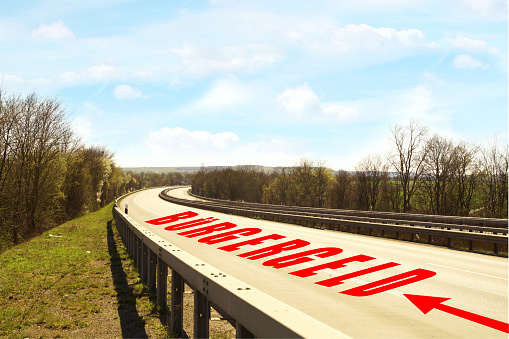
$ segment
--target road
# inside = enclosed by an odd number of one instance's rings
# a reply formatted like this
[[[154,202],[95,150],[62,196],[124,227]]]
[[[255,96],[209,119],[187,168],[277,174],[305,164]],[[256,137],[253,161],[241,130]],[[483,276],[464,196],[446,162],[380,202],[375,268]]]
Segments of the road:
[[[166,202],[158,197],[160,188],[147,190],[127,196],[118,203],[122,210],[128,203],[130,216],[152,232],[209,264],[238,279],[327,324],[354,338],[507,338],[507,334],[435,308],[425,314],[413,305],[403,294],[423,295],[450,298],[442,304],[507,323],[508,319],[508,260],[504,258],[460,251],[428,245],[326,230],[322,230],[281,223],[247,218],[191,208]],[[342,248],[343,252],[330,258],[316,259],[312,262],[277,269],[261,264],[268,259],[250,260],[237,255],[279,242],[274,239],[260,245],[246,246],[236,251],[228,252],[217,248],[230,244],[269,234],[285,235],[284,241],[300,239],[311,243],[305,249],[332,247]],[[235,240],[211,245],[198,242],[198,238],[188,238],[163,228],[167,225],[151,225],[145,221],[186,211],[193,211],[199,214],[199,218],[215,217],[221,222],[230,222],[243,228],[247,227],[262,229],[262,233]],[[433,277],[368,296],[355,296],[339,293],[353,288],[415,269],[424,269],[437,273]],[[368,262],[352,262],[341,268],[320,270],[315,276],[299,277],[288,273],[360,254],[376,258]],[[342,284],[330,287],[314,284],[320,281],[390,262],[401,264],[391,268],[345,280]],[[173,196],[190,198],[186,193],[187,188],[170,191]],[[303,250],[295,249],[283,253],[278,256],[293,254]]]

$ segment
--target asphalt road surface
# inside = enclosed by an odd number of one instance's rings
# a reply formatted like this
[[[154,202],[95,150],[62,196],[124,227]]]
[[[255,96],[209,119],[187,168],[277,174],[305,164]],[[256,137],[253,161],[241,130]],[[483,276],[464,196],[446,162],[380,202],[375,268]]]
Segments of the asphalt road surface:
[[[428,245],[312,228],[235,216],[173,204],[160,199],[158,195],[162,188],[143,191],[127,196],[118,203],[122,211],[126,202],[129,207],[129,216],[154,233],[207,263],[354,338],[508,338],[506,333],[472,321],[473,314],[508,323],[508,260],[504,258],[460,251]],[[183,231],[170,231],[163,228],[167,225],[150,225],[146,221],[187,211],[193,211],[199,214],[196,218],[216,217],[221,222],[230,222],[241,228],[262,228],[262,233],[212,245],[198,242],[199,237],[190,238],[177,234]],[[422,269],[437,273],[433,277],[367,296],[352,296],[341,292],[416,269]],[[315,258],[314,261],[277,269],[263,264],[266,260],[312,249],[324,247],[342,248],[342,252],[328,258]],[[294,239],[306,240],[310,244],[304,248],[286,251],[278,255],[257,260],[250,260],[237,255]],[[363,255],[377,258],[366,262],[351,262],[340,268],[319,270],[314,276],[300,277],[289,273],[357,255]],[[451,298],[441,303],[449,308],[431,309],[425,314],[410,302],[403,294],[420,295]],[[342,284],[329,287],[314,283],[390,262],[401,264],[380,271],[344,280]],[[282,240],[269,240],[259,245],[249,245],[230,252],[218,249],[223,246],[270,234],[277,234],[286,237]],[[173,196],[192,199],[186,194],[187,188],[170,191]],[[457,309],[469,312],[459,315],[455,314]],[[485,323],[486,319],[481,317],[480,322]]]

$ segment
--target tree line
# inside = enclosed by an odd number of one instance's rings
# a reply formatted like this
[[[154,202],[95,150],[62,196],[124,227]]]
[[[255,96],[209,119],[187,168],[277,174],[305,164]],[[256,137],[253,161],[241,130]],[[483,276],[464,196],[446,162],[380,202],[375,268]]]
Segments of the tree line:
[[[19,243],[63,222],[67,221],[103,207],[119,196],[133,190],[149,187],[178,185],[189,182],[189,175],[178,173],[137,173],[125,172],[115,165],[113,153],[103,146],[88,146],[83,144],[73,130],[67,117],[64,105],[59,100],[40,98],[35,94],[23,95],[7,95],[0,90],[0,248]]]
[[[191,177],[192,190],[195,194],[213,198],[263,203],[330,208],[368,210],[446,215],[507,218],[508,192],[508,147],[495,141],[490,145],[479,146],[462,141],[457,142],[436,134],[430,135],[428,128],[412,120],[407,125],[395,125],[390,132],[390,149],[386,154],[367,156],[356,164],[354,171],[339,170],[335,172],[325,167],[323,163],[304,159],[294,166],[277,168],[269,174],[250,166],[211,170],[203,168]]]
[[[143,172],[137,173],[130,171],[125,172],[129,176],[129,180],[127,184],[127,190],[129,191],[146,188],[153,187],[173,186],[189,184],[190,180],[191,174],[187,172],[169,172],[165,173],[147,172]]]
[[[85,146],[76,135],[66,117],[65,107],[58,100],[41,98],[34,94],[26,95],[7,95],[0,90],[0,247],[19,243],[58,224],[102,207],[127,190],[130,176],[114,165],[112,153],[102,146]]]

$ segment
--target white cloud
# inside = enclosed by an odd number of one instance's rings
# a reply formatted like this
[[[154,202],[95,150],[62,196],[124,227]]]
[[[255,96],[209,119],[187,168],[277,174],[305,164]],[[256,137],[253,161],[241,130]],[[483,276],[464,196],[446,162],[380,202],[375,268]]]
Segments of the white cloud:
[[[50,93],[62,88],[77,86],[106,84],[110,82],[122,82],[133,79],[147,81],[153,80],[151,72],[138,72],[128,73],[125,69],[121,69],[109,64],[95,64],[82,71],[68,71],[48,77],[26,78],[12,74],[0,74],[0,82],[13,87],[13,89],[24,91],[36,91],[44,93]],[[114,94],[116,98],[149,98],[149,95],[145,95],[140,91],[128,85],[122,86],[115,88]]]
[[[113,94],[116,99],[137,99],[143,97],[143,93],[139,90],[135,89],[129,85],[125,84],[123,84],[115,87]]]
[[[317,74],[323,71],[351,70],[395,60],[419,53],[422,49],[434,46],[419,30],[397,30],[390,28],[376,28],[366,25],[341,25],[332,17],[323,13],[309,15],[296,12],[281,13],[249,4],[250,9],[241,10],[226,6],[212,7],[202,11],[191,11],[166,22],[138,28],[123,35],[76,39],[73,33],[62,20],[40,26],[31,33],[34,39],[64,42],[74,40],[72,48],[47,50],[46,58],[41,60],[43,75],[39,69],[32,72],[52,79],[55,87],[102,83],[106,81],[127,82],[132,79],[154,82],[186,82],[191,77],[226,76],[249,73],[260,73],[273,70],[291,72],[295,74]],[[87,69],[83,67],[83,61],[90,62],[94,63]],[[48,75],[47,65],[54,69],[53,75]]]
[[[145,142],[150,154],[149,158],[157,158],[159,163],[163,163],[169,161],[174,164],[178,163],[183,164],[197,165],[203,162],[209,163],[219,164],[222,159],[227,159],[231,157],[234,149],[237,145],[239,138],[235,133],[229,132],[225,132],[213,134],[207,131],[191,131],[178,127],[173,128],[165,127],[157,131],[150,134]]]
[[[276,102],[279,108],[280,108],[293,119],[304,120],[311,122],[325,122],[342,123],[354,119],[358,113],[357,109],[351,106],[347,106],[341,103],[335,102],[322,102],[311,88],[306,83],[292,88],[288,88],[277,94]]]
[[[507,0],[462,0],[462,5],[474,14],[485,18],[506,19],[508,13]]]
[[[46,41],[63,42],[70,41],[75,39],[75,37],[71,30],[65,25],[61,19],[48,25],[42,24],[36,29],[32,30],[31,37],[36,40],[42,41]]]
[[[371,118],[377,117],[382,122],[386,123],[386,126],[396,123],[406,123],[411,119],[418,121],[431,128],[448,125],[451,117],[454,113],[454,109],[447,105],[449,98],[444,94],[438,84],[423,83],[413,87],[396,90],[387,93],[385,97],[376,99],[369,107]]]
[[[17,88],[23,85],[24,85],[25,81],[23,78],[17,75],[11,74],[0,74],[0,85],[9,87],[12,91],[12,88],[19,89]]]
[[[237,1],[235,0],[209,0],[209,3],[212,5],[230,5],[235,3]]]
[[[87,70],[81,72],[77,72],[73,71],[65,72],[59,75],[54,79],[55,85],[70,85],[72,86],[77,85],[106,82],[116,80],[122,78],[122,77],[116,67],[106,64],[100,65],[94,65],[90,66]]]
[[[438,47],[438,44],[426,41],[425,36],[422,31],[415,29],[410,29],[398,31],[392,28],[375,28],[365,24],[356,25],[350,24],[342,28],[336,30],[334,34],[334,42],[336,47],[341,51],[360,51],[386,49],[405,49]]]
[[[213,133],[206,131],[191,131],[178,127],[173,128],[165,127],[148,135],[145,144],[148,152],[138,154],[135,158],[130,153],[131,160],[127,155],[125,163],[132,163],[133,159],[139,162],[138,166],[145,166],[152,164],[171,166],[180,166],[185,165],[198,166],[202,163],[209,166],[220,165],[232,166],[246,164],[260,164],[269,166],[290,165],[298,158],[310,155],[305,146],[298,140],[288,140],[276,137],[268,137],[261,140],[246,143],[241,141],[237,134],[230,132]]]
[[[446,1],[440,0],[414,0],[410,1],[406,0],[356,0],[355,2],[351,1],[344,1],[350,5],[346,8],[361,9],[367,9],[375,11],[395,11],[403,9],[424,9],[430,11],[432,10],[445,12],[448,17],[458,15],[462,15],[465,10],[477,17],[481,17],[491,19],[502,19],[507,16],[507,0],[450,0]],[[336,3],[341,1],[334,0]]]
[[[297,55],[303,57],[300,61],[319,60],[319,63],[315,62],[301,64],[299,72],[304,72],[311,67],[316,70],[322,67],[330,71],[346,71],[350,72],[354,70],[395,61],[416,55],[439,51],[440,44],[427,40],[425,34],[417,29],[398,30],[388,27],[375,27],[365,24],[352,24],[341,26],[325,17],[325,23],[320,22],[323,17],[317,18],[310,18],[296,17],[294,18],[286,18],[286,26],[280,23],[273,23],[273,32],[266,31],[269,40],[271,36],[277,37],[287,52],[285,57],[292,58]],[[295,22],[300,19],[304,22]]]
[[[447,94],[439,80],[430,80],[428,75],[427,81],[412,87],[383,91],[377,96],[356,100],[354,103],[364,121],[377,121],[387,127],[396,123],[405,123],[410,119],[414,119],[422,122],[429,126],[434,126],[447,124],[451,116],[454,112],[450,107],[449,103],[451,99]]]
[[[453,63],[454,67],[458,69],[475,69],[483,67],[485,65],[479,60],[478,60],[467,54],[462,54],[458,55],[454,58]]]
[[[322,103],[321,106],[323,116],[329,121],[341,123],[353,120],[358,115],[358,111],[355,107],[351,106],[346,106],[339,103]]]
[[[235,79],[219,79],[208,92],[191,107],[192,109],[207,110],[227,109],[233,107],[240,106],[253,103],[256,89],[252,86],[241,83]]]
[[[89,67],[87,71],[88,74],[91,78],[99,80],[103,80],[108,78],[114,73],[115,69],[115,67],[108,65],[94,65],[90,67]]]
[[[264,45],[249,44],[245,46],[207,47],[196,47],[188,45],[180,49],[171,49],[171,52],[179,57],[182,65],[178,70],[185,73],[200,76],[218,72],[223,72],[244,71],[248,72],[255,71],[265,68],[277,62],[281,57],[280,53],[276,48]]]
[[[231,132],[226,132],[214,134],[206,131],[189,131],[179,127],[171,128],[165,127],[149,135],[148,140],[148,146],[157,154],[161,154],[161,151],[171,150],[179,152],[180,151],[188,152],[207,153],[212,149],[215,150],[224,150],[233,145],[239,140],[238,136]]]
[[[36,91],[42,93],[50,93],[64,87],[105,83],[112,81],[122,80],[126,78],[118,69],[110,65],[94,65],[81,72],[73,71],[68,71],[48,77],[24,78],[20,76],[12,74],[0,74],[0,82],[4,82],[6,86],[8,85],[12,90],[16,90],[24,92]]]
[[[280,93],[277,94],[277,102],[280,108],[282,108],[294,118],[301,119],[318,114],[321,109],[321,104],[319,99],[314,92],[305,82],[303,85],[296,86],[295,88],[287,88]]]
[[[10,91],[14,92],[25,93],[27,94],[36,90],[40,94],[46,94],[50,93],[54,88],[54,83],[53,79],[40,77],[32,79],[26,79],[20,76],[11,74],[0,74],[0,88],[4,86]]]
[[[489,46],[486,42],[482,40],[472,39],[466,37],[460,36],[456,36],[456,39],[446,38],[445,41],[450,44],[454,47],[461,48],[471,52],[480,53],[485,53],[494,54],[498,53],[498,50]]]

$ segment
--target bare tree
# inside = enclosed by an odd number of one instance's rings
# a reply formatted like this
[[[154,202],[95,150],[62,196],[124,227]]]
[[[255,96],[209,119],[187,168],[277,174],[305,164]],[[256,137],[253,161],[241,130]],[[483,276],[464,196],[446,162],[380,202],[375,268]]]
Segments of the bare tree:
[[[476,146],[470,145],[465,142],[460,142],[455,149],[455,167],[454,180],[455,202],[456,206],[452,214],[459,215],[468,216],[471,209],[472,204],[475,191],[478,185],[479,175],[478,168],[476,162],[476,156],[478,152],[478,147]]]
[[[5,184],[13,164],[12,158],[16,151],[16,145],[14,141],[13,135],[16,124],[17,124],[20,111],[18,106],[21,99],[17,97],[11,97],[6,99],[1,90],[0,91],[0,195],[5,188]]]
[[[2,215],[4,223],[3,227],[8,227],[11,241],[16,243],[25,238],[39,232],[54,221],[62,195],[60,190],[65,176],[65,162],[62,155],[68,148],[73,133],[65,119],[64,109],[58,101],[52,100],[41,100],[34,93],[23,99],[14,98],[12,104],[8,105],[14,112],[15,120],[10,131],[10,137],[8,141],[10,145],[10,152],[7,157],[11,163],[11,167],[5,182],[5,191],[1,193],[9,197],[3,201],[9,207]]]
[[[335,175],[330,188],[330,195],[329,193],[330,204],[329,202],[331,208],[343,209],[347,209],[351,207],[350,199],[351,195],[351,191],[352,175],[348,172],[344,170],[339,170],[337,174]]]
[[[366,209],[375,210],[377,206],[379,199],[381,185],[383,180],[386,180],[387,167],[383,162],[381,157],[377,155],[378,156],[369,156],[361,160],[356,166],[357,193],[358,207],[360,209]]]
[[[420,125],[412,119],[407,126],[396,125],[391,132],[392,148],[388,156],[388,161],[397,174],[398,181],[400,182],[403,199],[403,212],[408,212],[411,208],[411,199],[415,192],[422,175],[425,155],[425,143],[428,130],[426,127]]]
[[[25,97],[19,96],[6,97],[0,90],[0,243],[16,244],[53,226],[57,223],[102,206],[112,199],[115,193],[125,188],[130,177],[124,175],[114,167],[111,153],[104,147],[83,148],[75,136],[67,119],[64,106],[57,100],[39,98],[35,93]]]
[[[490,217],[507,218],[508,169],[509,153],[507,144],[503,144],[496,138],[492,144],[482,149],[480,160],[480,167],[482,175],[482,182],[481,184],[483,205],[485,212],[485,216]]]
[[[434,214],[446,214],[450,213],[451,201],[452,196],[450,188],[451,188],[456,164],[456,148],[452,141],[446,139],[435,134],[426,142],[426,155],[424,159],[424,165],[423,186],[426,192],[426,201],[429,209],[429,213]]]

